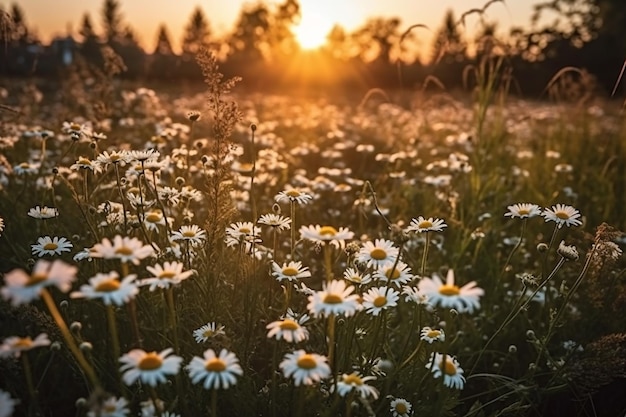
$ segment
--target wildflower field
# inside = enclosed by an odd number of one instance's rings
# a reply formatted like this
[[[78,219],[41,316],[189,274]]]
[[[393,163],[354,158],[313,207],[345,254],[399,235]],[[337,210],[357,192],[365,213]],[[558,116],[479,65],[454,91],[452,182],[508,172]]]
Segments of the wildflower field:
[[[303,98],[238,92],[238,81],[222,78],[215,57],[206,52],[197,57],[207,83],[194,95],[123,87],[112,78],[75,79],[57,91],[21,90],[11,83],[1,86],[4,97],[20,97],[0,112],[0,263],[2,275],[0,309],[0,416],[456,416],[623,415],[626,371],[626,282],[622,252],[625,221],[626,120],[618,107],[595,100],[567,101],[556,91],[544,102],[521,101],[510,96],[498,62],[479,70],[465,100],[443,93],[373,91],[355,100],[332,96]]]

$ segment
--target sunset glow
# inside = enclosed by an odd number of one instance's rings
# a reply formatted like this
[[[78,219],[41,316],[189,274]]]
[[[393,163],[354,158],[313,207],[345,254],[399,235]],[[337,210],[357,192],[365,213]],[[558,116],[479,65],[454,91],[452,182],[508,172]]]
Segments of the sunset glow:
[[[325,16],[319,11],[314,10],[303,14],[301,21],[293,30],[298,42],[303,49],[315,49],[321,46],[326,42],[326,38],[335,23],[331,17]]]

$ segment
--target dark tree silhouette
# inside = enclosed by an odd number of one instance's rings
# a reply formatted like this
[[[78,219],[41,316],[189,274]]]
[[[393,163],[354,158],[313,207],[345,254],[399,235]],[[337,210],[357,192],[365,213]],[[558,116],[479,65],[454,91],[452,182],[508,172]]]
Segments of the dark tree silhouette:
[[[120,4],[118,0],[105,0],[102,9],[102,20],[104,31],[104,40],[107,44],[112,45],[116,42],[119,42],[123,32],[122,19],[122,15],[120,9]]]
[[[148,73],[151,78],[172,79],[177,73],[177,68],[178,60],[173,50],[167,28],[164,24],[161,24],[158,29],[156,46],[149,62]]]
[[[196,7],[191,15],[189,23],[186,25],[182,41],[182,52],[183,56],[189,55],[193,57],[199,52],[202,47],[210,47],[212,32],[208,21],[203,11],[200,7]]]

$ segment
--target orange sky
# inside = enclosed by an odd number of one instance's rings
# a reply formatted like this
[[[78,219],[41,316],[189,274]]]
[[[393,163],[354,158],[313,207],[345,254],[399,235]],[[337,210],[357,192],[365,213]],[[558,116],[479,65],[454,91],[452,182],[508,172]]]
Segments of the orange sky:
[[[355,29],[370,16],[401,17],[404,27],[419,23],[427,25],[434,30],[439,26],[445,12],[449,8],[453,9],[458,17],[464,12],[474,8],[481,8],[487,0],[300,0],[303,20],[316,18],[318,22],[331,26],[335,23],[339,23],[349,30]],[[200,6],[205,12],[215,33],[224,35],[231,29],[242,6],[251,1],[237,0],[147,0],[120,0],[123,17],[137,32],[143,47],[152,49],[155,41],[157,29],[161,23],[165,23],[170,33],[172,43],[176,49],[180,43],[181,33],[195,7]],[[100,28],[100,11],[104,0],[20,0],[15,2],[23,9],[27,23],[32,27],[36,28],[40,38],[46,42],[54,35],[66,35],[69,31],[74,33],[78,30],[83,14],[88,11],[98,31]],[[528,25],[532,6],[539,0],[505,0],[504,2],[493,3],[487,10],[486,18],[499,22],[500,30],[504,33],[512,26]],[[478,17],[468,18],[468,32],[477,27]],[[6,11],[13,2],[1,1],[0,4]],[[420,32],[427,46],[429,34],[425,31]],[[265,3],[274,4],[282,2],[274,0]]]

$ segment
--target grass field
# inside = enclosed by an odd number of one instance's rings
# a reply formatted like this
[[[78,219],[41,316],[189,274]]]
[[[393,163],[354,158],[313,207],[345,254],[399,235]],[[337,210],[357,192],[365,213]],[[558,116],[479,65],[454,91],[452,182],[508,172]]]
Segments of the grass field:
[[[384,416],[625,415],[623,396],[611,394],[626,378],[626,322],[621,318],[626,302],[624,263],[626,125],[620,107],[590,97],[574,100],[557,89],[536,102],[512,98],[496,67],[479,75],[463,101],[446,94],[371,92],[353,101],[341,97],[307,98],[238,92],[237,84],[221,78],[216,61],[207,55],[200,59],[207,81],[197,94],[162,93],[142,87],[120,88],[111,79],[75,80],[40,95],[36,89],[3,82],[5,97],[14,101],[0,112],[0,261],[3,275],[0,305],[0,416]]]

